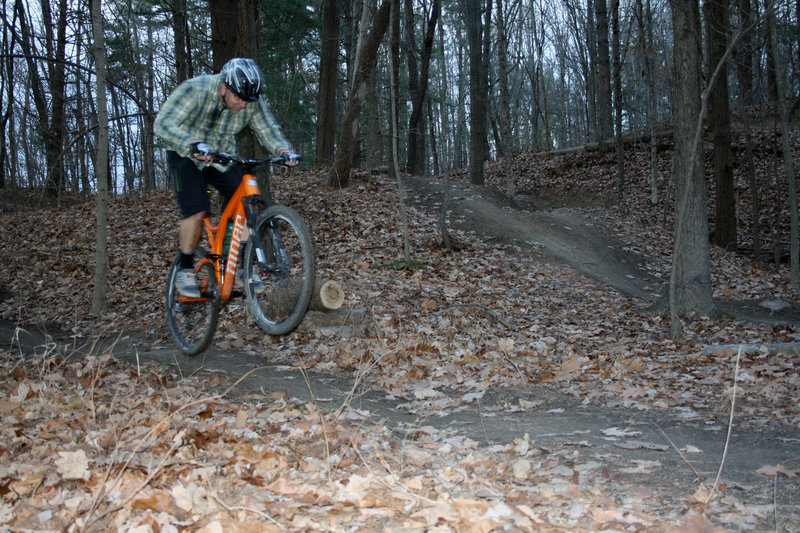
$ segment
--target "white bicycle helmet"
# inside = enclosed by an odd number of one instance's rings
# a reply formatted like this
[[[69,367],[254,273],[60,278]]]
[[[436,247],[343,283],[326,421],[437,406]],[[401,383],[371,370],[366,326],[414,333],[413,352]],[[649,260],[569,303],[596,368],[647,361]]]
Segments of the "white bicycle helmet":
[[[264,78],[261,70],[253,60],[248,58],[234,58],[225,63],[221,70],[221,75],[228,88],[241,99],[248,102],[254,102],[258,100],[263,83]]]

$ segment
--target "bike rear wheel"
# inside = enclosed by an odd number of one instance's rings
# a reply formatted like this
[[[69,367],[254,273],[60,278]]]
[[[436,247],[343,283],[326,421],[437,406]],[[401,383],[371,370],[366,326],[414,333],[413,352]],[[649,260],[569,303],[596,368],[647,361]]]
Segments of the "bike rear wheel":
[[[253,318],[264,332],[273,335],[283,335],[295,329],[305,315],[313,292],[315,269],[313,244],[307,224],[297,212],[287,206],[272,206],[260,214],[255,226],[264,256],[258,258],[258,251],[252,242],[247,246],[244,266],[246,299]],[[250,281],[256,275],[264,284],[263,290],[258,290]]]
[[[219,309],[217,301],[219,292],[213,265],[209,263],[205,263],[196,270],[197,283],[201,290],[202,298],[188,301],[180,296],[177,290],[176,283],[177,275],[180,268],[178,256],[175,258],[169,271],[166,293],[166,314],[170,332],[175,343],[182,352],[187,355],[196,355],[207,349],[213,339],[217,325]]]

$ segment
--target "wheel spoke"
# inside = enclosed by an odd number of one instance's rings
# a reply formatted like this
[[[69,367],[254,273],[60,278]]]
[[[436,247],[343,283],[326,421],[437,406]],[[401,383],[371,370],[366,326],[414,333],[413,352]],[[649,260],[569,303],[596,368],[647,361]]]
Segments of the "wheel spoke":
[[[257,323],[265,332],[276,335],[287,333],[295,328],[303,318],[309,302],[314,282],[314,265],[313,246],[307,226],[300,216],[294,211],[284,206],[273,206],[264,212],[256,225],[259,239],[264,251],[265,261],[264,265],[256,266],[256,252],[250,248],[245,259],[245,273],[249,281],[255,273],[263,284],[264,291],[254,291],[252,284],[246,287],[246,296],[252,313]]]
[[[166,308],[167,320],[172,337],[182,352],[188,355],[195,355],[205,350],[212,341],[216,328],[218,316],[218,308],[215,296],[217,291],[217,285],[212,264],[205,263],[196,273],[198,284],[204,297],[203,299],[183,300],[178,293],[175,282],[177,277],[178,263],[177,258],[170,269],[166,295]]]

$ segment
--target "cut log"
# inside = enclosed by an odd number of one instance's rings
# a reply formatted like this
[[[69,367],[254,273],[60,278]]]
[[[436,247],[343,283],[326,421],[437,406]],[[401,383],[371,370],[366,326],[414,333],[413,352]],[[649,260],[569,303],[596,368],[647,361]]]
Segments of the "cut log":
[[[318,311],[335,310],[339,309],[343,304],[345,296],[342,286],[337,282],[333,280],[316,280],[314,289],[309,307],[309,309]]]
[[[344,301],[344,291],[340,284],[333,280],[321,279],[323,280],[316,280],[309,305],[309,310],[324,311],[331,311],[339,309],[342,305]],[[284,311],[293,306],[299,297],[300,287],[298,282],[292,282],[287,284],[278,286],[271,287],[269,293],[268,300],[276,305],[281,305]],[[277,314],[278,309],[272,309],[269,314]]]

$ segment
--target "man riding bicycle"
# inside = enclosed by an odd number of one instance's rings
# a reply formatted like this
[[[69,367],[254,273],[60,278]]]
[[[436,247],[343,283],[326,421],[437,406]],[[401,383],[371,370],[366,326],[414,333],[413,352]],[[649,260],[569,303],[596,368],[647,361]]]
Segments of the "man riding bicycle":
[[[209,198],[205,188],[209,184],[216,188],[227,202],[235,192],[245,171],[239,164],[217,165],[210,154],[217,152],[237,153],[236,135],[249,125],[262,145],[271,152],[283,157],[290,167],[298,164],[300,156],[294,152],[278,126],[264,98],[258,98],[264,84],[263,73],[253,60],[248,58],[234,58],[226,63],[219,74],[201,75],[181,83],[161,107],[154,124],[155,133],[167,144],[167,166],[174,185],[176,199],[183,217],[179,224],[180,269],[175,286],[182,297],[199,298],[201,294],[194,275],[194,254],[201,237],[203,220],[209,209]],[[243,257],[245,243],[243,240],[241,251]]]

